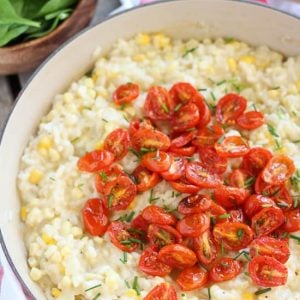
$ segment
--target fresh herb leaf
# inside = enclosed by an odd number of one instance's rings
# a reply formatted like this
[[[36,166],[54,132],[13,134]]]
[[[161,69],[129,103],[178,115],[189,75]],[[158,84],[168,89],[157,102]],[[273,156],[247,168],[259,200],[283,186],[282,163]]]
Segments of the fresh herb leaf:
[[[207,89],[205,88],[199,88],[196,90],[201,91],[207,91]]]
[[[214,92],[211,91],[210,94],[213,101],[216,102],[217,100],[216,96],[215,96]]]
[[[241,251],[238,255],[233,258],[235,260],[237,260],[242,254],[246,259],[248,261],[250,261],[251,260],[249,256],[249,252],[245,251]]]
[[[99,293],[91,300],[97,300],[101,295],[101,293]]]
[[[131,288],[130,285],[127,280],[124,280],[126,286],[129,290]]]
[[[221,215],[220,215],[216,218],[221,219],[225,219],[230,218],[230,214],[226,213]]]
[[[151,189],[150,194],[149,201],[148,199],[149,203],[152,203],[161,198],[157,197],[154,197],[153,193],[154,193],[153,189]]]
[[[254,102],[252,105],[252,106],[254,110],[254,111],[258,111],[256,106]]]
[[[300,237],[293,234],[290,234],[289,237],[297,241],[298,243],[299,245],[300,243]]]
[[[217,141],[218,144],[221,144],[225,138],[225,135],[222,135]]]
[[[106,119],[102,118],[102,122],[103,120],[105,123],[109,123],[108,122]]]
[[[270,134],[274,136],[279,138],[280,137],[273,126],[269,124],[267,124],[268,132],[269,130]]]
[[[235,42],[235,38],[231,37],[225,37],[224,40],[226,44],[232,43]]]
[[[216,83],[217,87],[218,86],[222,85],[227,82],[227,80],[223,80]]]
[[[256,178],[254,177],[250,177],[246,179],[244,183],[245,188],[249,188],[250,187],[255,183]]]
[[[134,148],[130,147],[129,150],[129,151],[135,155],[136,157],[140,158],[141,157],[140,153],[136,150]]]
[[[174,112],[176,112],[181,108],[182,104],[183,103],[178,103],[180,104],[176,105],[175,109],[174,107]]]
[[[113,195],[111,194],[109,194],[108,199],[108,207],[111,208],[113,203]]]
[[[271,291],[271,288],[264,288],[266,289],[261,289],[257,290],[254,294],[256,295],[260,295],[265,293]]]
[[[133,238],[129,238],[121,241],[119,242],[123,245],[140,244],[144,244],[143,243],[140,239]]]
[[[99,172],[99,174],[104,182],[107,182],[108,180],[107,174],[103,171]]]
[[[89,291],[102,286],[102,284],[98,284],[98,285],[93,286],[85,290],[85,292]]]
[[[244,230],[241,228],[239,228],[237,232],[237,236],[240,241],[243,237],[244,235]]]
[[[224,244],[223,240],[221,240],[221,256],[224,256],[225,253]]]
[[[208,289],[208,300],[211,300],[211,290],[209,286]]]
[[[140,293],[141,295],[139,286],[138,281],[138,277],[136,276],[135,275],[134,280],[132,286],[132,287],[136,292],[139,297]]]
[[[198,47],[194,47],[194,48],[189,49],[185,51],[186,52],[182,55],[183,59],[185,57],[190,53],[194,52],[197,48]]]
[[[125,215],[119,217],[117,220],[128,222],[132,222],[131,221],[135,213],[134,211],[130,212],[129,214],[125,214]]]
[[[120,261],[124,264],[128,263],[127,262],[127,252],[123,252],[123,255],[121,259],[120,257]]]

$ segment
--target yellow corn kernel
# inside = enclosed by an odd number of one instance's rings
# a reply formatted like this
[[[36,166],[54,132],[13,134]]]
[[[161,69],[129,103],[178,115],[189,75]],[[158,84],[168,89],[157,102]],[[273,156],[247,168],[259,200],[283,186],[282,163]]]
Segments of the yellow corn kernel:
[[[57,244],[57,241],[53,238],[47,234],[45,233],[43,233],[42,236],[43,241],[47,244],[49,245],[53,245]]]
[[[97,150],[101,150],[103,148],[103,144],[104,144],[102,140],[100,141],[98,141],[95,145],[95,149]]]
[[[30,183],[34,184],[38,184],[42,178],[43,174],[39,171],[34,169],[35,170],[33,170],[30,172],[29,177],[28,179]]]
[[[170,45],[170,38],[161,33],[159,33],[155,35],[154,38],[153,37],[155,47],[163,49]]]
[[[243,296],[242,300],[254,300],[254,295],[253,294],[249,292],[245,292],[244,294],[243,292],[242,298]]]
[[[237,70],[237,66],[236,62],[234,58],[228,58],[227,62],[230,70],[233,72],[236,72]]]
[[[135,39],[136,43],[141,46],[146,46],[150,44],[151,39],[149,35],[150,34],[144,34],[140,33],[142,34],[138,34]]]
[[[114,79],[118,76],[118,72],[112,71],[112,72],[108,74],[108,76],[110,79]]]
[[[59,297],[61,293],[61,291],[57,288],[52,288],[51,291],[52,296],[55,298]]]
[[[48,136],[45,136],[41,138],[39,142],[37,147],[38,149],[38,151],[40,151],[44,149],[46,150],[50,149],[53,145],[53,140],[52,138]]]
[[[134,56],[133,55],[133,60],[137,62],[143,62],[145,59],[145,55],[143,54],[138,54]]]
[[[279,90],[274,90],[276,89],[272,90],[269,90],[268,93],[271,98],[275,98],[279,96],[280,92],[279,94]]]
[[[240,59],[240,61],[244,62],[248,64],[254,64],[256,62],[256,58],[254,56],[248,55],[246,56],[242,56]]]
[[[60,265],[59,269],[61,274],[65,274],[65,267],[62,265]]]
[[[27,214],[28,212],[26,207],[21,207],[20,214],[21,220],[24,221],[26,220]]]

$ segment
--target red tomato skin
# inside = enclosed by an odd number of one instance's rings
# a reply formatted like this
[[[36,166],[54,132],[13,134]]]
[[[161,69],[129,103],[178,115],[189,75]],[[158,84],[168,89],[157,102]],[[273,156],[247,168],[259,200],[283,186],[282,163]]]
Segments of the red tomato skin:
[[[221,98],[218,102],[217,106],[216,107],[216,117],[217,121],[223,124],[231,124],[231,123],[236,121],[237,118],[241,115],[242,115],[246,108],[247,104],[247,100],[243,97],[237,94],[231,93],[229,93]]]
[[[219,216],[226,214],[226,210],[221,206],[217,204],[213,201],[212,200],[211,206],[208,210],[207,212],[211,218],[212,217],[215,221],[217,223],[222,223],[227,222],[227,219],[225,218],[219,218]]]
[[[286,284],[287,280],[288,272],[287,268],[281,263],[272,257],[266,256],[255,256],[250,262],[248,267],[250,276],[254,283],[259,286],[268,287],[273,287],[282,285]],[[280,274],[281,276],[276,278],[272,278],[272,274]],[[263,276],[258,272],[262,271],[266,274]]]
[[[139,260],[138,267],[140,270],[148,275],[154,276],[158,276],[162,277],[166,276],[170,273],[172,269],[170,266],[166,265],[158,260],[158,251],[156,247],[150,246],[144,250],[141,255]]]
[[[190,83],[184,82],[178,82],[172,86],[169,92],[171,98],[176,105],[179,104],[184,104],[190,102],[195,102],[195,98],[201,97],[201,96],[198,92]]]
[[[184,181],[180,179],[176,181],[171,181],[169,182],[172,187],[177,191],[181,193],[194,194],[198,192],[200,188],[200,187],[193,185],[188,182]]]
[[[213,282],[221,282],[230,280],[234,278],[238,275],[240,274],[242,269],[240,263],[236,260],[231,259],[233,258],[221,258],[212,264],[211,268],[209,272],[209,279]]]
[[[199,213],[203,213],[204,212],[210,208],[212,204],[212,200],[206,195],[198,194],[192,196],[186,197],[179,202],[177,209],[179,213],[186,215]]]
[[[264,208],[269,207],[274,207],[276,206],[274,201],[271,198],[260,195],[254,194],[249,197],[246,200],[243,205],[243,209],[246,214],[249,218],[251,218],[261,210]]]
[[[136,99],[139,95],[140,92],[139,87],[137,84],[133,83],[127,83],[118,87],[113,94],[113,96],[112,97],[114,102],[118,105],[126,104],[130,103]]]
[[[160,173],[163,172],[167,171],[170,167],[172,162],[172,158],[168,153],[161,151],[157,151],[155,152],[150,152],[145,154],[142,159],[141,162],[142,165],[151,171]]]
[[[237,209],[235,210],[229,210],[228,212],[230,216],[228,219],[229,222],[238,222],[245,223],[246,219],[246,218],[242,209]]]
[[[236,120],[237,125],[238,125],[242,128],[248,130],[252,130],[256,129],[264,124],[265,120],[264,121],[264,116],[261,112],[255,111],[248,111],[239,116]]]
[[[280,190],[274,195],[270,197],[274,200],[274,201],[278,207],[279,207],[283,210],[287,210],[291,208],[293,204],[293,199],[290,193],[285,186],[282,186]]]
[[[128,131],[124,129],[120,128],[118,128],[110,133],[105,139],[104,141],[104,145],[103,146],[104,150],[108,151],[114,154],[115,158],[115,160],[120,160],[126,156],[128,152],[130,145],[130,140]]]
[[[140,192],[144,192],[151,189],[158,184],[161,180],[160,176],[157,173],[149,171],[148,169],[140,165],[133,171],[133,173],[132,174],[136,180],[137,184],[136,183],[137,191]]]
[[[171,146],[169,149],[170,152],[174,154],[182,156],[189,157],[193,156],[196,151],[196,147],[192,146],[178,148],[174,147]]]
[[[160,261],[168,265],[173,268],[184,269],[190,267],[192,267],[197,261],[197,259],[195,253],[190,249],[180,244],[173,244],[165,246],[161,249],[160,249],[158,257]]]
[[[168,283],[161,283],[152,289],[146,296],[143,300],[178,300],[175,288]]]
[[[270,184],[265,182],[264,181],[262,178],[262,174],[260,173],[256,179],[254,188],[256,193],[258,194],[262,194],[266,196],[271,197],[279,192],[281,188],[281,186],[275,185]]]
[[[194,131],[190,131],[182,134],[178,136],[171,141],[171,147],[180,148],[185,146],[189,143],[191,142],[195,135],[195,133]]]
[[[133,136],[137,131],[144,129],[151,129],[153,130],[154,128],[152,123],[151,120],[145,118],[141,120],[137,118],[134,118],[130,123],[129,129],[129,133],[131,140]]]
[[[194,266],[181,271],[176,280],[176,282],[182,291],[189,291],[203,288],[206,284],[208,280],[208,275],[206,271],[197,266]]]
[[[249,189],[251,188],[250,183],[247,187],[246,180],[252,177],[254,179],[248,172],[242,169],[235,169],[230,173],[228,178],[229,182],[229,185],[233,187]],[[253,183],[254,185],[254,182]]]
[[[155,205],[151,205],[144,208],[144,209],[141,214],[142,214],[143,218],[150,224],[169,225],[173,225],[176,223],[176,219],[173,215],[168,213],[161,207]]]
[[[203,96],[201,96],[194,99],[194,103],[198,106],[200,117],[200,119],[197,126],[198,128],[202,128],[209,124],[209,123],[211,120],[211,112],[208,106],[204,100]]]
[[[145,220],[141,214],[138,215],[132,220],[131,225],[134,229],[135,228],[141,230],[145,232],[147,232],[149,225],[149,223]]]
[[[239,136],[227,136],[221,141],[217,141],[214,146],[219,156],[227,158],[234,158],[241,157],[245,155],[249,152],[249,147],[248,143]]]
[[[147,235],[150,245],[154,245],[159,248],[160,248],[166,245],[171,244],[177,243],[178,244],[182,243],[182,237],[180,233],[174,228],[172,226],[166,225],[150,224],[148,228]]]
[[[281,209],[280,209],[276,207],[270,207],[268,208],[264,208],[252,217],[251,224],[251,226],[257,237],[258,236],[264,236],[269,234],[281,226],[284,222],[284,215]],[[265,219],[269,222],[264,221]]]
[[[178,157],[171,154],[169,154],[171,159],[171,164],[168,170],[160,174],[165,180],[170,181],[174,181],[178,179],[184,175],[187,162],[183,157]]]
[[[77,165],[77,166],[80,171],[91,172],[91,173],[103,170],[109,167],[113,162],[115,158],[115,157],[111,152],[103,150],[95,150],[93,151],[88,153],[83,156],[78,160]]]
[[[196,237],[198,236],[209,228],[210,224],[210,220],[207,215],[202,213],[203,214],[194,214],[185,216],[184,218],[178,221],[176,227],[178,231],[182,236],[187,237]]]
[[[82,210],[82,213],[84,229],[90,234],[94,236],[103,236],[103,235],[106,231],[109,224],[108,213],[108,212],[104,205],[102,200],[97,198],[92,198],[94,199],[89,199],[85,204]]]
[[[198,147],[209,146],[213,146],[222,135],[224,135],[224,129],[220,126],[215,124],[210,126],[204,127],[199,129],[196,135],[194,141],[193,139],[192,144]]]
[[[273,238],[273,237],[264,236],[253,240],[249,246],[250,252],[250,254],[252,258],[258,255],[269,256],[274,258],[280,262],[282,263],[286,263],[290,255],[290,251],[287,243],[284,241]]]
[[[298,208],[292,210],[284,212],[285,220],[283,227],[283,231],[284,230],[288,232],[295,232],[300,230],[300,209]]]

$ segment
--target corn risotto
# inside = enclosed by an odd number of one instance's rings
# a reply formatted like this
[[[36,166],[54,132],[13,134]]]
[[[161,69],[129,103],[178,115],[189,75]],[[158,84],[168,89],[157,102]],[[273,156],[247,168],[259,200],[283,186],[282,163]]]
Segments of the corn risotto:
[[[116,128],[128,128],[130,120],[136,116],[141,116],[146,92],[152,85],[160,85],[168,89],[175,83],[181,81],[188,82],[199,89],[211,107],[217,100],[229,92],[239,93],[248,100],[248,108],[256,108],[265,114],[266,124],[249,133],[250,146],[262,146],[275,153],[288,155],[295,161],[296,169],[300,169],[300,56],[287,58],[265,46],[255,48],[230,38],[199,41],[195,39],[185,40],[173,39],[163,34],[140,34],[128,40],[118,40],[108,53],[102,54],[99,48],[95,53],[96,62],[93,71],[73,83],[65,93],[55,96],[52,109],[41,121],[37,132],[31,139],[21,159],[18,183],[21,200],[20,216],[24,224],[24,239],[27,250],[30,276],[43,290],[47,299],[71,300],[76,299],[95,299],[112,300],[143,299],[153,287],[160,283],[172,279],[148,276],[137,269],[140,253],[128,253],[126,265],[121,261],[123,252],[112,245],[106,233],[103,237],[92,237],[83,231],[81,211],[86,199],[98,197],[92,174],[78,171],[77,160],[87,152],[102,148],[105,137]],[[212,300],[263,299],[300,300],[300,247],[295,240],[290,240],[291,255],[286,265],[288,269],[288,280],[286,285],[273,288],[268,292],[257,296],[253,293],[258,289],[244,272],[231,281],[212,285],[210,292]],[[123,109],[116,106],[111,99],[116,87],[128,82],[138,83],[142,91],[138,99]],[[167,182],[163,181],[153,189],[157,205],[175,208],[184,195],[178,195]],[[134,210],[136,214],[149,204],[150,190],[136,196],[126,213]],[[191,292],[178,292],[178,299],[184,300],[209,299],[208,290],[204,289]],[[126,172],[132,172],[138,164],[133,154],[129,154],[120,162]],[[137,275],[141,295],[133,288],[133,281]],[[294,197],[298,191],[298,181],[294,180],[291,190]],[[114,212],[114,218],[121,216],[125,212]]]

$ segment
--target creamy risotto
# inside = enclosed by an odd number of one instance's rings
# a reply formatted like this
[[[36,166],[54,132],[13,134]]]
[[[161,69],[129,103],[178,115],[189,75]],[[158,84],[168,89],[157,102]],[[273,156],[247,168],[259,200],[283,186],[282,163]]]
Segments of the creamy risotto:
[[[166,281],[173,282],[168,276],[164,278],[149,276],[138,270],[139,252],[128,253],[124,264],[122,251],[112,245],[106,233],[103,237],[93,237],[83,231],[81,211],[87,199],[99,197],[94,185],[93,174],[78,171],[77,160],[87,152],[102,148],[105,137],[116,128],[128,128],[130,119],[141,115],[146,93],[150,86],[159,85],[169,89],[175,82],[188,82],[199,89],[211,107],[223,96],[230,92],[238,93],[248,100],[248,110],[257,109],[265,114],[265,124],[249,133],[250,146],[263,146],[274,153],[287,155],[294,160],[296,168],[300,168],[300,57],[285,58],[281,54],[262,46],[256,48],[230,38],[213,40],[207,39],[202,41],[173,39],[163,34],[139,34],[130,40],[118,40],[106,55],[96,50],[96,63],[92,72],[73,83],[65,93],[55,96],[53,106],[48,114],[42,119],[37,132],[31,139],[22,157],[18,179],[18,186],[21,197],[21,217],[24,223],[24,238],[27,250],[30,276],[41,288],[48,299],[124,299],[143,299],[155,285]],[[232,280],[211,285],[210,296],[212,300],[260,299],[300,300],[300,246],[295,239],[289,239],[291,254],[287,262],[288,278],[286,285],[273,288],[269,291],[260,295],[254,294],[258,289],[245,271]],[[184,195],[180,195],[165,181],[161,181],[154,189],[137,195],[126,213],[133,211],[137,214],[148,205],[150,196],[156,198],[156,205],[175,208]],[[141,93],[136,101],[122,109],[113,104],[112,95],[117,87],[129,81],[140,85]],[[178,299],[209,299],[208,288],[189,292],[177,291]],[[136,155],[130,153],[120,162],[126,172],[131,173],[137,165]],[[299,176],[295,175],[291,187],[293,196],[297,196]],[[139,296],[134,285],[134,278],[138,278]],[[113,215],[115,220],[126,212],[119,211]]]

